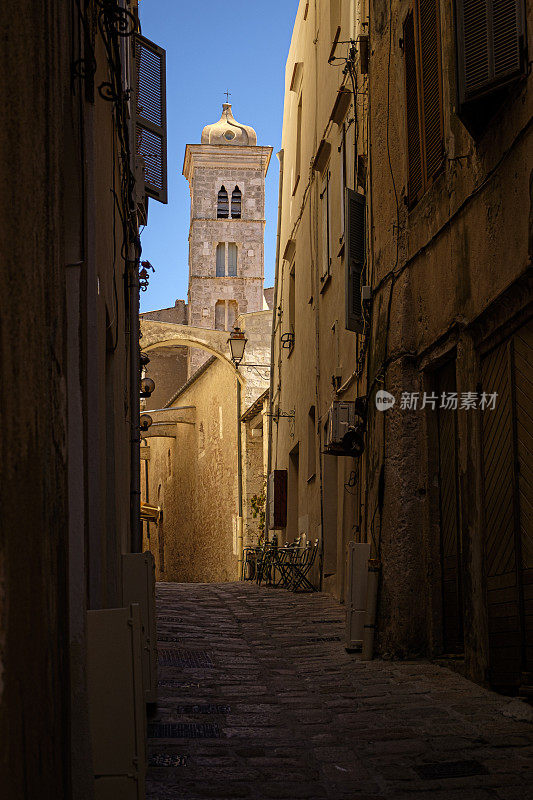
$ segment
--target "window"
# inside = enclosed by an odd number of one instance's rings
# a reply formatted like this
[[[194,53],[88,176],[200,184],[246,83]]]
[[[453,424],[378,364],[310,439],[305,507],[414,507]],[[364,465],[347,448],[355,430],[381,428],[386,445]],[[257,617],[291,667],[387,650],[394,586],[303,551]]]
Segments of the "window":
[[[234,243],[228,243],[228,270],[227,274],[232,277],[237,275],[237,245]]]
[[[525,51],[525,17],[523,0],[456,0],[456,28],[459,102],[462,106],[494,92],[524,73],[527,63]]]
[[[220,300],[216,302],[215,309],[215,330],[225,330],[225,300]]]
[[[238,315],[238,303],[234,300],[228,300],[227,303],[227,330],[232,330],[235,324],[236,319]]]
[[[234,326],[238,315],[238,303],[234,300],[217,300],[215,307],[215,330],[226,330],[230,331]]]
[[[321,278],[323,282],[330,274],[331,256],[331,230],[329,192],[329,188],[331,173],[327,168],[322,184],[322,190],[320,195],[321,203],[322,231],[322,274]]]
[[[316,472],[316,433],[315,410],[315,406],[311,406],[308,415],[308,428],[307,443],[308,449],[307,453],[308,457],[307,472],[307,479],[309,480],[315,476]]]
[[[363,317],[361,303],[361,276],[365,265],[366,253],[366,203],[364,195],[349,189],[346,190],[345,249],[346,290],[345,292],[346,318],[345,325],[346,329],[359,333],[363,332]]]
[[[241,219],[242,194],[238,186],[235,186],[235,188],[233,191],[231,201],[231,215],[232,219]]]
[[[295,177],[293,189],[293,194],[295,193],[300,179],[301,165],[302,128],[302,95],[300,95],[297,112],[296,148],[295,159]]]
[[[339,148],[341,158],[340,161],[341,170],[340,183],[340,191],[341,193],[340,204],[341,240],[344,236],[345,228],[345,191],[347,184],[347,169],[346,146],[346,123],[342,122],[341,141]]]
[[[294,336],[295,330],[295,267],[294,263],[290,266],[289,279],[289,323],[290,331]]]
[[[237,276],[237,269],[238,249],[236,243],[227,243],[221,242],[217,244],[216,253],[216,277],[233,277]]]
[[[330,0],[330,40],[338,40],[340,34],[341,16],[341,0]]]
[[[227,219],[229,216],[229,200],[227,191],[223,185],[218,193],[217,212],[217,218],[222,219]]]
[[[225,243],[218,243],[216,250],[216,277],[221,277],[225,276]]]
[[[441,66],[439,0],[414,0],[412,9],[406,17],[403,28],[405,71],[408,173],[408,204],[413,207],[443,168],[443,120]]]
[[[145,191],[148,196],[163,203],[167,203],[167,131],[166,108],[166,54],[164,50],[136,32],[135,37],[135,70],[136,74],[134,104],[136,150],[143,166]]]

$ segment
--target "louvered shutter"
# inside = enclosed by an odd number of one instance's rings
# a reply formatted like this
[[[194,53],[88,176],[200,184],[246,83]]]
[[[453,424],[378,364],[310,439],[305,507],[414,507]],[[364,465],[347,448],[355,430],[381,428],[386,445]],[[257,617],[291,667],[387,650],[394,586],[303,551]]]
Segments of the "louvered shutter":
[[[363,329],[363,320],[361,304],[361,275],[364,267],[366,250],[365,233],[366,229],[365,222],[365,196],[350,189],[346,189],[346,207],[345,212],[346,230],[345,234],[346,252],[346,290],[345,294],[346,310],[346,329],[360,333]]]
[[[495,90],[523,74],[527,62],[523,57],[525,30],[524,0],[456,0],[456,26],[459,99],[461,106]]]
[[[416,56],[414,22],[413,12],[407,15],[403,28],[405,63],[406,107],[408,164],[408,200],[410,206],[414,205],[422,193],[423,183],[420,124]]]
[[[136,149],[138,157],[142,160],[146,195],[167,204],[167,143],[166,120],[166,51],[137,33],[135,40],[135,67],[136,71],[135,122]]]
[[[426,187],[441,169],[443,162],[443,126],[440,51],[440,24],[438,4],[438,0],[418,0],[419,52],[419,61],[422,116],[423,122],[422,130],[423,136],[423,159],[425,171],[424,180]]]

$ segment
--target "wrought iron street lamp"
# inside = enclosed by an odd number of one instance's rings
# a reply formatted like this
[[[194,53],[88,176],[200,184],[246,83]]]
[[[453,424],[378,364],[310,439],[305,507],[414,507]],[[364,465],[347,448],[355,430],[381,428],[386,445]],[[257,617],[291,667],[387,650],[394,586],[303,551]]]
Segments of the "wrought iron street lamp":
[[[236,367],[238,367],[244,356],[244,351],[246,346],[247,340],[243,331],[236,325],[231,332],[228,341],[230,348],[231,358]]]

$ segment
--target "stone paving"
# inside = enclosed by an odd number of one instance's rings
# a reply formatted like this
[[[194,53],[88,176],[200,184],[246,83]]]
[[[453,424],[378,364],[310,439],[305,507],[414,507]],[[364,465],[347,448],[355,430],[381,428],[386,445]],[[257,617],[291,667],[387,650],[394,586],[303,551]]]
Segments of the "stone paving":
[[[343,607],[324,594],[291,594],[283,590],[238,583],[214,585],[188,584],[158,584],[159,705],[149,719],[149,749],[151,764],[147,778],[147,797],[151,800],[224,800],[232,798],[305,800],[379,800],[386,797],[401,800],[527,800],[533,797],[533,741],[532,708],[519,700],[498,696],[464,679],[460,675],[426,661],[406,662],[377,661],[362,663],[343,649]]]

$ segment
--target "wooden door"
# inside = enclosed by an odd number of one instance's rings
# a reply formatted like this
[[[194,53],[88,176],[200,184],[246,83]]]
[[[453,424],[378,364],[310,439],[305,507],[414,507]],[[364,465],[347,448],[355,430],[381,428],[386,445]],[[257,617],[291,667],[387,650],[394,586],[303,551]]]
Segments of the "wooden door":
[[[509,691],[520,686],[525,672],[533,670],[533,536],[532,513],[533,475],[532,455],[533,427],[533,322],[531,321],[485,356],[482,362],[482,388],[487,394],[497,393],[495,409],[482,411],[484,503],[484,549],[489,632],[490,682],[496,688]]]

